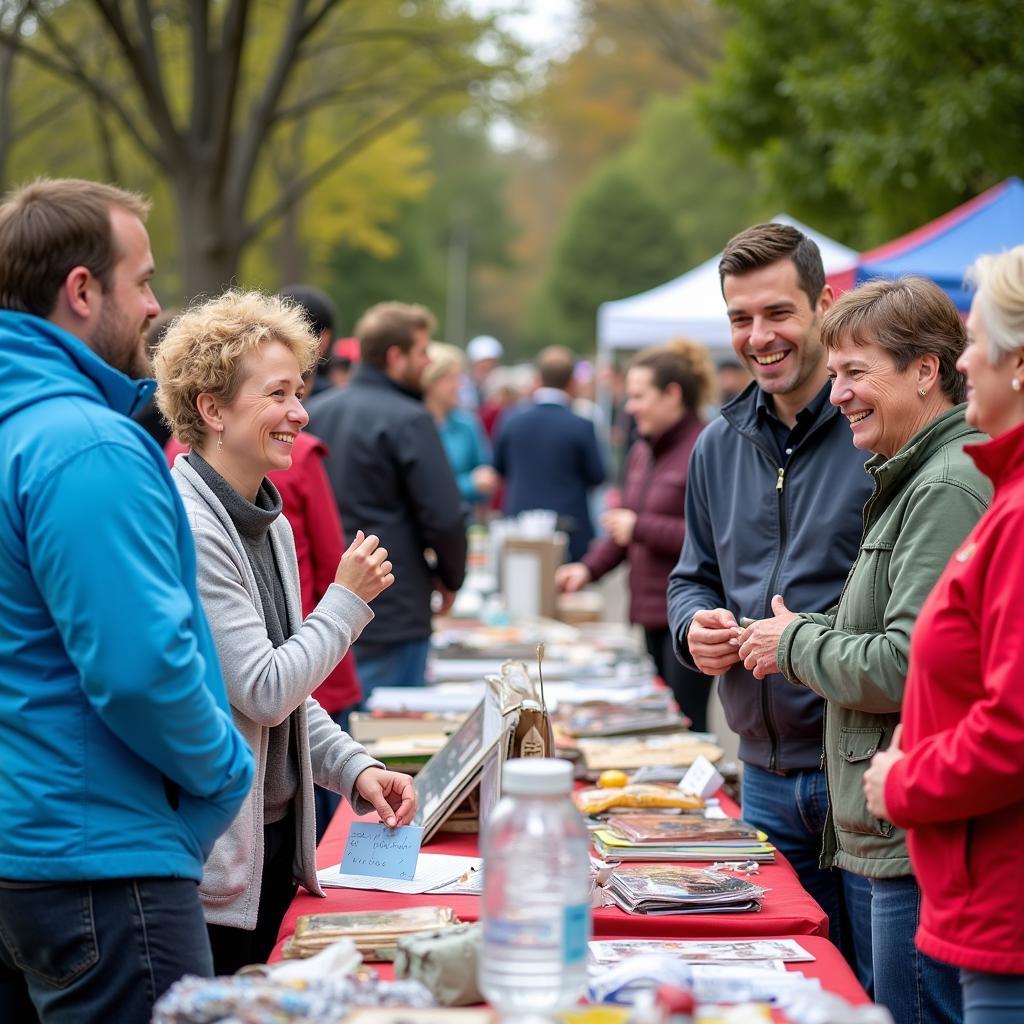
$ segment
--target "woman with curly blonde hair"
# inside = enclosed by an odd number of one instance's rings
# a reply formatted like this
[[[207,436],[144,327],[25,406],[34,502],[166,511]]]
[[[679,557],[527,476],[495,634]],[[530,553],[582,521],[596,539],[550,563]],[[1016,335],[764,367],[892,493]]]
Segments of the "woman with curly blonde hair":
[[[309,891],[322,896],[316,877],[313,782],[348,796],[360,814],[375,809],[389,826],[410,821],[416,805],[410,778],[387,770],[335,724],[310,695],[337,664],[372,616],[368,603],[393,582],[392,565],[376,537],[359,534],[341,558],[333,583],[304,622],[292,528],[281,514],[281,497],[266,474],[290,468],[295,440],[309,419],[302,405],[303,375],[317,357],[317,345],[298,306],[254,292],[231,291],[184,312],[169,328],[154,357],[160,408],[178,439],[192,450],[176,459],[172,474],[181,493],[196,543],[199,590],[222,665],[235,721],[257,759],[253,788],[231,828],[219,840],[206,864],[201,890],[217,974],[232,973],[245,964],[266,960],[295,889],[295,876]]]
[[[693,446],[705,423],[700,413],[713,396],[715,367],[705,347],[680,337],[663,346],[644,350],[631,361],[626,378],[626,412],[634,418],[639,438],[629,450],[621,507],[609,509],[601,520],[609,536],[597,539],[580,562],[563,565],[556,573],[556,585],[564,592],[573,592],[607,573],[624,560],[629,559],[630,619],[644,628],[647,645],[658,671],[695,730],[705,731],[711,678],[682,666],[674,655],[668,623],[666,594],[668,574],[677,562],[685,534],[684,510],[688,463]]]

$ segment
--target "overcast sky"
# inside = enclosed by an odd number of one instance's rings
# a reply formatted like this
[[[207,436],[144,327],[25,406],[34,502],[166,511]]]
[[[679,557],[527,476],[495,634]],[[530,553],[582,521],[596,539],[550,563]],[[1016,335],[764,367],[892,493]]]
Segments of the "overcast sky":
[[[571,49],[577,8],[575,0],[462,0],[473,13],[498,13],[506,27],[535,50],[533,63],[538,63],[556,56],[563,55]]]

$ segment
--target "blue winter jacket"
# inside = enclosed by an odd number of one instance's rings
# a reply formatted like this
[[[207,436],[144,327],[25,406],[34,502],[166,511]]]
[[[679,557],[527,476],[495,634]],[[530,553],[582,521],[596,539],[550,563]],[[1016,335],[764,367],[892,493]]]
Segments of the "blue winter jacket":
[[[160,449],[128,415],[152,394],[153,382],[134,382],[102,361],[84,343],[43,319],[0,310],[0,723],[0,879],[66,881],[147,876],[201,878],[204,858],[233,818],[252,782],[252,755],[233,725],[213,641],[195,588],[195,551],[190,530]]]

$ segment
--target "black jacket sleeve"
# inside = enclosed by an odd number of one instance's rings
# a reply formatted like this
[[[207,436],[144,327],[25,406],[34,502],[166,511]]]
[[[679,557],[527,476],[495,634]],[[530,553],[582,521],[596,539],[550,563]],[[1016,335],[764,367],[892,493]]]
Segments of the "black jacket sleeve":
[[[437,559],[436,574],[442,585],[453,591],[461,587],[465,574],[467,547],[464,505],[452,470],[433,422],[425,415],[410,420],[402,426],[398,440],[398,456],[410,501],[424,545],[434,551]]]

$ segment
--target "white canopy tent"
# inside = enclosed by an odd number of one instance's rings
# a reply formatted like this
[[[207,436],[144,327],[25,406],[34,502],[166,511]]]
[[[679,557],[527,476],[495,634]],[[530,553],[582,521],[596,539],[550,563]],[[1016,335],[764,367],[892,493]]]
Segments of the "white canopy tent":
[[[599,307],[597,332],[598,352],[607,359],[611,350],[638,348],[666,343],[672,336],[682,335],[702,343],[713,349],[731,349],[729,325],[726,317],[717,268],[721,253],[674,280],[634,296],[604,303]],[[817,232],[784,214],[779,214],[772,221],[793,226],[814,240],[819,247],[827,276],[854,268],[858,259],[857,252]]]

